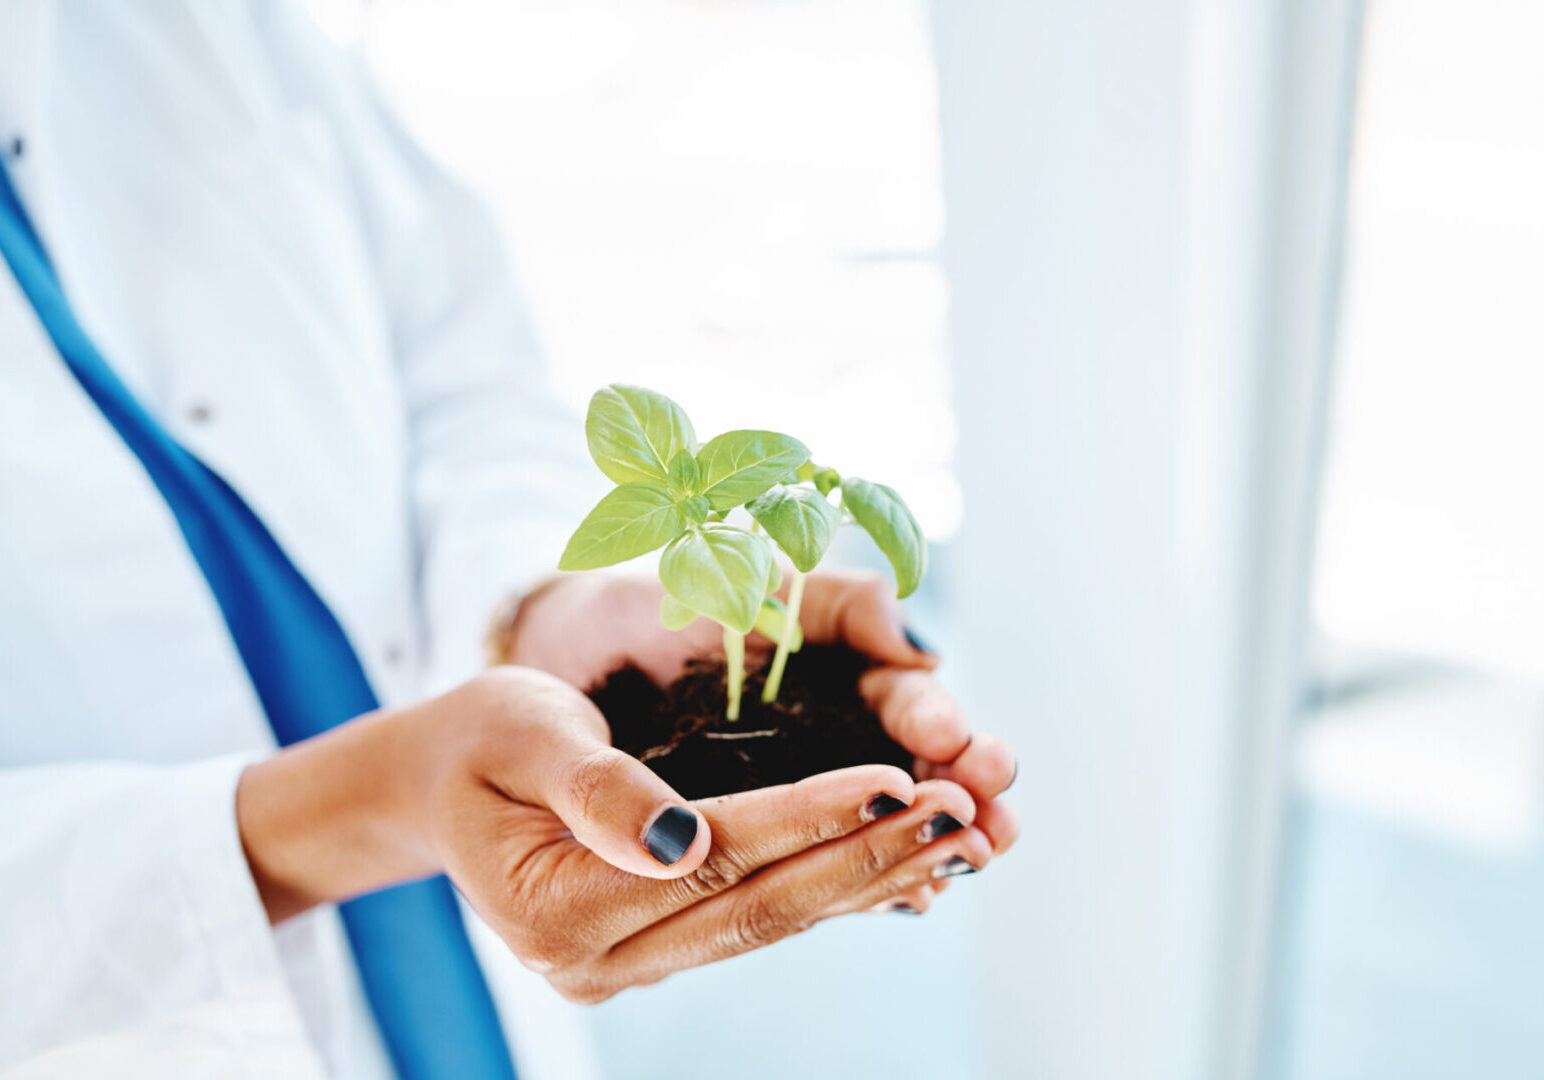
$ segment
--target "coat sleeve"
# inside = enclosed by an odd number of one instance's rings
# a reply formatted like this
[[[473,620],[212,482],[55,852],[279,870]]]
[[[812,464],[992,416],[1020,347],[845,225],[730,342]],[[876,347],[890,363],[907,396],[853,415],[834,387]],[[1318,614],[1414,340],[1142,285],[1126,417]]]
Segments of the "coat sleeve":
[[[296,87],[326,117],[349,167],[388,313],[409,430],[411,481],[419,555],[420,597],[430,638],[430,675],[439,686],[464,677],[479,667],[482,640],[496,605],[554,569],[567,536],[604,489],[604,482],[585,458],[581,418],[559,404],[551,388],[533,322],[522,300],[497,219],[477,197],[427,156],[382,100],[360,58],[322,39],[293,4],[260,7],[258,18],[275,20],[270,29],[282,42],[274,52]]]
[[[167,767],[110,762],[0,768],[0,1072],[8,1077],[86,1075],[249,1075],[252,1063],[274,1063],[272,1075],[319,1076],[320,1067],[284,978],[271,929],[249,873],[235,821],[234,793],[245,758],[229,757]]]

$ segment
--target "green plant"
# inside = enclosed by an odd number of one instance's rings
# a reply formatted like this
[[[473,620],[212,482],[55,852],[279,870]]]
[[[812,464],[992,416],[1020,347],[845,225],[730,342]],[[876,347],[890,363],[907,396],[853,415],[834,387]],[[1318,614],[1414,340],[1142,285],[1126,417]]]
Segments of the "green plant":
[[[841,524],[854,522],[872,537],[893,568],[900,598],[911,594],[921,581],[927,557],[923,535],[907,506],[893,489],[813,464],[808,447],[789,435],[759,429],[724,432],[699,446],[690,419],[673,400],[647,389],[613,383],[592,396],[585,423],[589,451],[603,473],[618,485],[597,504],[572,535],[558,565],[565,571],[598,570],[664,547],[658,572],[666,593],[659,615],[667,629],[681,630],[703,616],[722,626],[727,669],[728,719],[738,719],[744,676],[744,638],[754,627],[774,641],[776,648],[762,696],[768,704],[776,699],[789,655],[803,644],[798,619],[806,575],[821,561]],[[787,605],[774,597],[783,577],[773,552],[774,543],[794,566]],[[730,523],[729,514],[738,511],[750,519],[745,525]]]

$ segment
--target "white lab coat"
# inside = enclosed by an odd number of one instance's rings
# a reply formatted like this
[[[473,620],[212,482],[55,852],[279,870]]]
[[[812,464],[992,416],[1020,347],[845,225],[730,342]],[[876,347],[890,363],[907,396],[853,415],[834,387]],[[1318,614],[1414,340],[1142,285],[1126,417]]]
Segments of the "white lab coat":
[[[534,345],[487,215],[401,132],[349,57],[336,53],[287,2],[7,0],[0,4],[0,151],[84,325],[119,374],[171,432],[244,495],[341,619],[383,700],[402,703],[476,669],[479,638],[495,601],[553,565],[574,509],[576,425],[547,399]],[[0,1072],[18,1076],[383,1077],[390,1075],[331,908],[270,930],[247,873],[234,824],[233,795],[241,765],[272,750],[273,740],[214,601],[166,506],[131,453],[70,376],[5,266],[0,262]],[[527,1077],[584,1075],[590,1067],[572,1011],[479,928],[475,938]]]

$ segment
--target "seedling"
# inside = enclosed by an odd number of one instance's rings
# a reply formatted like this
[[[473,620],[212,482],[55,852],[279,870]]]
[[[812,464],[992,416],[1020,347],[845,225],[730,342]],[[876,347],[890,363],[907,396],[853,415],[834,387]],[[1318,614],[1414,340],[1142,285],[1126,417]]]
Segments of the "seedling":
[[[900,598],[915,592],[925,570],[926,548],[921,529],[895,490],[814,464],[807,446],[789,435],[759,429],[724,432],[699,446],[691,421],[673,400],[648,389],[614,383],[592,396],[586,419],[587,447],[601,471],[618,485],[598,503],[571,536],[558,566],[568,572],[607,567],[664,547],[658,572],[666,593],[659,612],[664,627],[677,632],[703,616],[721,625],[727,672],[727,720],[738,720],[743,689],[745,635],[756,628],[777,644],[761,700],[775,702],[789,655],[803,644],[798,619],[806,576],[823,559],[839,526],[851,522],[865,530],[892,564]],[[774,597],[783,577],[773,550],[774,543],[794,566],[786,606]]]

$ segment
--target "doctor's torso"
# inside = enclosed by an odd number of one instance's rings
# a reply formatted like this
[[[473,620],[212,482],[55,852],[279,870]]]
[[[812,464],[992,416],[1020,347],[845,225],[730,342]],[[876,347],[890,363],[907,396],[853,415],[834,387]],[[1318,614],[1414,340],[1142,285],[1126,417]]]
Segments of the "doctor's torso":
[[[310,63],[311,37],[291,34],[289,4],[69,4],[10,0],[0,7],[0,154],[86,331],[121,378],[171,435],[219,473],[245,498],[339,618],[380,698],[389,705],[421,695],[425,646],[418,525],[412,500],[410,420],[383,274],[412,272],[391,264],[386,215],[412,216],[405,190],[396,206],[392,157],[371,158],[369,139],[340,138],[324,65]],[[233,753],[265,754],[275,743],[217,607],[166,505],[139,463],[72,377],[10,273],[0,275],[0,768],[82,760],[180,762]],[[324,1057],[352,1077],[382,1077],[384,1066],[330,912],[280,934],[279,944],[316,1038],[331,1045]],[[561,1040],[564,1021],[542,1016],[546,1000],[509,972],[489,973],[497,992],[527,996],[528,1028]]]
[[[14,85],[27,66],[5,56],[0,115],[14,149],[9,169],[84,325],[120,376],[169,431],[240,490],[342,619],[384,699],[413,694],[411,523],[405,508],[405,442],[386,313],[373,283],[364,224],[349,204],[346,166],[325,122],[255,46],[236,56],[210,49],[198,36],[215,30],[187,12],[151,29],[133,5],[94,5],[91,19],[43,16],[32,33],[49,39],[30,85]],[[169,512],[142,470],[67,371],[12,278],[0,282],[0,647],[8,690],[0,699],[5,760],[14,764],[81,754],[173,760],[272,744],[219,615]],[[135,35],[159,34],[162,48],[135,56],[122,46]],[[92,77],[59,78],[60,68],[94,69]],[[7,35],[0,51],[26,49],[25,39]]]

